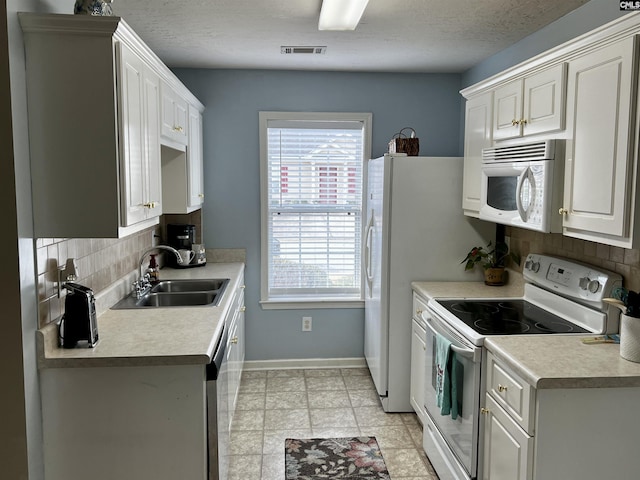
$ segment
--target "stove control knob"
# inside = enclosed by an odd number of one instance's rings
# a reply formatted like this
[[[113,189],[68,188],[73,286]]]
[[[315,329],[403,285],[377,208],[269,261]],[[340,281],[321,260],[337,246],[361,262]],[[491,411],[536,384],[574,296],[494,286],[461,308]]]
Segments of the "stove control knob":
[[[590,282],[590,279],[587,277],[583,277],[579,279],[579,286],[582,290],[586,290],[587,289]]]
[[[600,285],[598,281],[596,280],[591,280],[588,284],[588,289],[590,292],[595,294],[600,289]]]
[[[525,269],[530,270],[532,269],[532,266],[534,262],[531,260],[527,260],[525,263]]]
[[[540,262],[533,262],[531,266],[531,270],[535,273],[537,273],[540,269]]]

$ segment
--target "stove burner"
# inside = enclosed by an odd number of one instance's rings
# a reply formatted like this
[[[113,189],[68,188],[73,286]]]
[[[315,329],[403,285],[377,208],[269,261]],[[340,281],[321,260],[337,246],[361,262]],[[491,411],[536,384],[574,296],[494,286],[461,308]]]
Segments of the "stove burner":
[[[474,322],[474,326],[481,332],[483,331],[492,333],[497,332],[504,334],[525,333],[530,330],[530,326],[518,320],[503,319],[479,319]]]
[[[557,322],[547,323],[536,322],[535,327],[539,329],[543,332],[554,333],[569,333],[574,331],[574,326],[570,324]]]
[[[482,335],[537,334],[568,333],[587,333],[588,331],[554,314],[524,300],[520,299],[506,300],[469,300],[453,299],[437,301],[444,307],[456,318]]]
[[[481,318],[498,313],[499,311],[498,306],[484,303],[461,302],[459,303],[453,303],[450,310],[458,314],[468,315],[472,315],[476,318]]]

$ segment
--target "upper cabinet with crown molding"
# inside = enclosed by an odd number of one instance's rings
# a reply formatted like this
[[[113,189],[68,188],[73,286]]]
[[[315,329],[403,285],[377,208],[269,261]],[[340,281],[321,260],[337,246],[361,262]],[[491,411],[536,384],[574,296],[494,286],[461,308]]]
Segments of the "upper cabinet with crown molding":
[[[563,231],[565,235],[627,248],[634,247],[633,227],[638,225],[636,201],[637,153],[638,126],[636,122],[637,112],[637,76],[638,58],[637,37],[630,37],[579,56],[569,63],[568,116],[568,139],[566,151],[563,206],[559,214],[563,215]]]
[[[35,237],[115,238],[125,236],[157,223],[163,209],[161,186],[161,85],[166,84],[201,111],[202,105],[120,17],[18,13],[25,44],[32,189]]]
[[[637,248],[640,244],[640,197],[638,193],[638,154],[640,131],[638,84],[640,13],[630,13],[461,91],[466,100],[465,159],[463,210],[466,215],[477,216],[474,202],[481,183],[481,151],[484,145],[499,142],[513,144],[522,136],[530,135],[536,139],[560,139],[566,142],[564,164],[564,204],[557,214],[563,216],[563,235],[625,248]],[[480,122],[472,107],[486,104],[487,95],[493,95],[493,119],[492,138],[480,128],[487,119]]]

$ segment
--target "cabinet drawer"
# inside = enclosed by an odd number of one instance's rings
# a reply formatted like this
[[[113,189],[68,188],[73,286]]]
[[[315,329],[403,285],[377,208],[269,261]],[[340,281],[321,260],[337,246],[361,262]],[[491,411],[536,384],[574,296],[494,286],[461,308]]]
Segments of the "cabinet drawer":
[[[535,394],[535,390],[511,369],[488,352],[487,357],[487,382],[486,387],[487,391],[517,422],[524,430],[533,436],[534,422],[533,399]]]
[[[413,312],[412,314],[413,318],[417,319],[421,325],[425,323],[424,322],[421,316],[423,311],[424,313],[427,309],[427,300],[420,296],[414,292],[413,297]]]

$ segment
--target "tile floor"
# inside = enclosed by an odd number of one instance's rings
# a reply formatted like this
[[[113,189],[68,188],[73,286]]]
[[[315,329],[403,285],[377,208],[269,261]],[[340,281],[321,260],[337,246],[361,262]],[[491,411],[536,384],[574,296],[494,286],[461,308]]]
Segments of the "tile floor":
[[[387,414],[382,410],[367,368],[338,369],[244,371],[231,434],[229,480],[284,480],[284,439],[289,438],[375,436],[380,446],[392,480],[438,480],[421,447],[423,430],[415,414]]]

